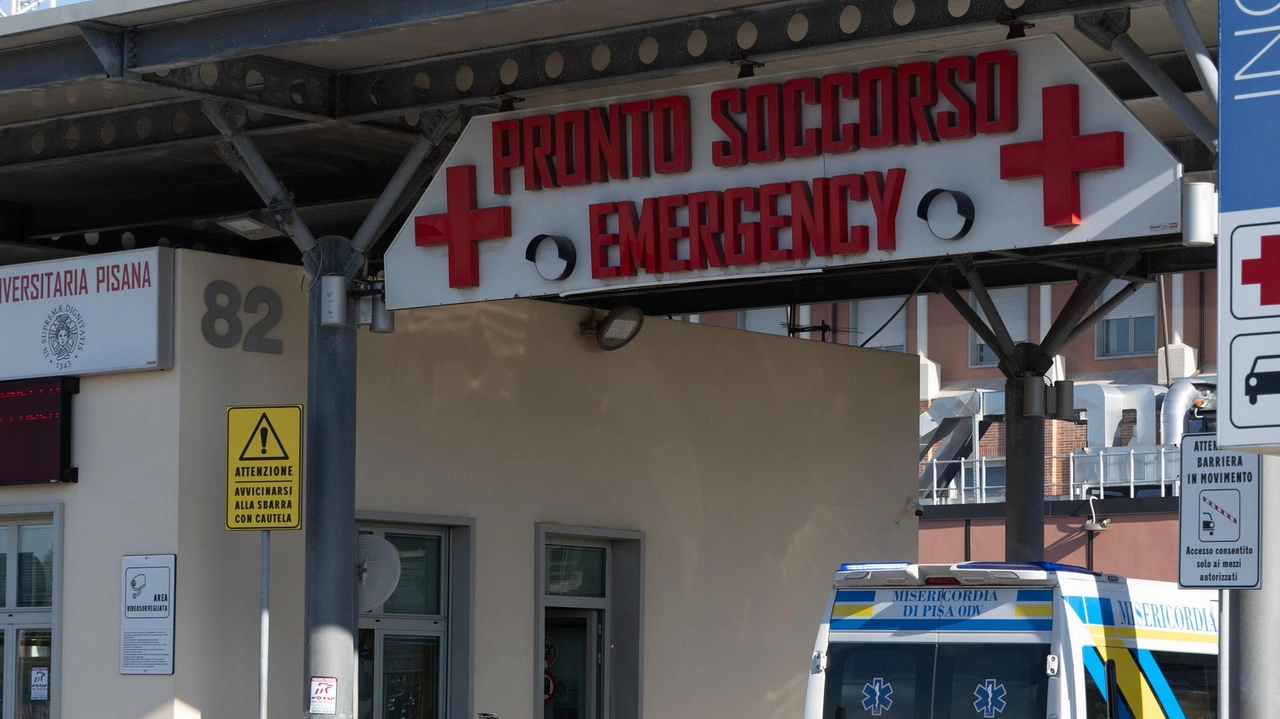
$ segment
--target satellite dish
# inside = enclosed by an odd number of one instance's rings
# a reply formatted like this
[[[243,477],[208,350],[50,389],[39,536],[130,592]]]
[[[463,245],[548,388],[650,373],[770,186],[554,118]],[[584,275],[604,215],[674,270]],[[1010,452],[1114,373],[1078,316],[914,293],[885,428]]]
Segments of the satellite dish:
[[[371,611],[384,603],[392,594],[398,585],[401,572],[400,550],[382,537],[370,534],[363,534],[358,537],[358,607],[360,612]]]

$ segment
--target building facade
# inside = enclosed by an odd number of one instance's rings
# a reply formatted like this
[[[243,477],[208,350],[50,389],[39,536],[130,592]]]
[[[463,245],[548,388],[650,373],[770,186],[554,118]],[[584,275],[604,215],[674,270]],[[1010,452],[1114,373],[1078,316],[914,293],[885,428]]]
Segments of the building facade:
[[[1214,430],[1213,393],[1207,390],[1176,433],[1161,424],[1165,395],[1174,380],[1189,379],[1202,388],[1213,387],[1217,361],[1217,271],[1162,275],[1141,288],[1056,358],[1051,377],[1076,382],[1075,421],[1045,420],[1045,490],[1051,506],[1046,523],[1046,557],[1137,577],[1176,580],[1176,557],[1167,548],[1176,545],[1178,449],[1182,432]],[[686,321],[918,355],[920,370],[919,400],[922,418],[980,396],[997,411],[976,413],[976,443],[963,444],[961,454],[943,454],[944,441],[921,434],[920,491],[926,509],[921,538],[921,561],[950,562],[1003,557],[1004,436],[1002,414],[1004,381],[992,351],[941,295],[921,294],[834,303],[687,315]],[[1014,342],[1041,340],[1066,303],[1074,286],[1066,283],[995,288],[991,295]],[[1106,532],[1089,533],[1081,527],[1093,512],[1110,518]],[[1116,280],[1097,304],[1105,302],[1128,283]],[[1116,404],[1119,415],[1108,423],[1102,405]],[[984,316],[970,292],[960,293]],[[1102,501],[1089,510],[1089,496]]]
[[[771,717],[801,712],[812,642],[835,566],[862,556],[915,559],[919,523],[907,505],[913,490],[915,361],[903,355],[813,344],[652,319],[622,351],[605,353],[579,329],[586,309],[541,302],[517,301],[398,312],[395,333],[360,335],[356,524],[396,548],[402,568],[393,594],[359,614],[358,717],[510,717],[723,715]],[[259,534],[226,531],[228,446],[257,440],[228,436],[227,407],[306,404],[306,283],[301,268],[181,249],[172,253],[172,368],[81,376],[71,404],[71,454],[79,482],[0,487],[0,548],[8,558],[3,666],[7,717],[192,717],[253,716],[257,679]],[[275,531],[271,551],[270,717],[302,714],[304,533]],[[122,605],[138,583],[121,582],[121,557],[174,555],[172,673],[123,674]],[[268,305],[227,300],[274,295],[278,316],[253,345],[243,339],[268,320]],[[112,325],[86,323],[85,341],[108,342]],[[854,402],[865,376],[874,376],[882,391]],[[806,447],[824,447],[819,460],[795,463]],[[92,294],[71,300],[89,318]],[[26,325],[10,322],[15,342],[26,336]],[[5,275],[37,273],[20,265],[4,268]]]

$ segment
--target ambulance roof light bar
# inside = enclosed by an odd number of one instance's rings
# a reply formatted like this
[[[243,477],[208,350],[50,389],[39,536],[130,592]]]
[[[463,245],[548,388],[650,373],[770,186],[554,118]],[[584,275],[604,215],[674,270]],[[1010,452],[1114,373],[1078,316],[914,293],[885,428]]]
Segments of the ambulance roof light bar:
[[[966,562],[955,566],[959,569],[1018,570],[1075,573],[1097,575],[1099,574],[1079,566],[1060,563],[1046,562]]]
[[[1102,576],[1085,569],[1071,565],[1042,562],[969,562],[952,565],[932,564],[921,565],[898,562],[852,563],[842,564],[833,581],[837,587],[856,586],[987,585],[1004,584],[1050,586],[1056,584],[1054,573],[1088,574],[1094,576]]]

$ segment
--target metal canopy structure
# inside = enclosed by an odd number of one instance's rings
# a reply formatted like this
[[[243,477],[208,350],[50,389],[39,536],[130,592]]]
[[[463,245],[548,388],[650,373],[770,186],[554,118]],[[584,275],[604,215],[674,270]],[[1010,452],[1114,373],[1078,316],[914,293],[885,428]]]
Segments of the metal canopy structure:
[[[263,208],[251,186],[223,162],[216,148],[221,136],[200,108],[210,97],[246,109],[245,128],[315,234],[352,235],[435,109],[462,107],[477,113],[513,106],[522,108],[732,78],[744,70],[764,75],[980,44],[1016,34],[1058,33],[1183,163],[1187,173],[1212,170],[1214,155],[1127,62],[1075,29],[1078,13],[1131,8],[1130,36],[1196,107],[1212,112],[1163,3],[1091,0],[806,0],[762,4],[748,0],[697,0],[680,6],[612,0],[454,0],[442,2],[308,0],[270,3],[247,0],[92,0],[87,3],[0,20],[0,263],[165,243],[297,264],[300,256],[286,237],[250,243],[216,224],[216,218]],[[747,288],[727,283],[597,299],[602,306],[631,302],[655,314],[820,301],[902,293],[919,283],[919,266],[883,266],[786,279]],[[1095,245],[1035,255],[975,257],[988,285],[1075,279],[1078,269],[1101,266],[1104,248]],[[1139,276],[1213,266],[1213,251],[1183,248],[1175,236],[1148,243],[1132,274]],[[1187,5],[1203,37],[1215,37],[1216,3],[1192,0]],[[374,244],[373,263],[412,202],[403,201]],[[447,136],[411,184],[418,188],[451,147]]]
[[[963,48],[1042,32],[1058,34],[1192,173],[1212,171],[1216,149],[1213,102],[1200,88],[1214,68],[1200,37],[1217,37],[1217,0],[789,0],[691,0],[678,4],[648,0],[93,0],[0,20],[0,263],[159,245],[183,246],[305,265],[312,276],[308,344],[305,676],[333,678],[341,716],[354,704],[355,530],[356,324],[351,311],[345,320],[321,319],[327,299],[353,305],[352,279],[366,264],[376,273],[386,244],[470,116],[499,109],[550,105],[778,72],[785,73]],[[1112,276],[1143,283],[1154,274],[1214,267],[1214,248],[1187,248],[1179,234],[959,257],[951,266],[923,262],[874,264],[747,283],[721,282],[591,296],[593,305],[634,304],[655,315],[913,293],[927,281],[999,347],[1007,394],[1009,477],[1005,558],[1024,561],[1043,557],[1043,423],[1023,418],[1023,381],[1042,382],[1052,354],[1108,310],[1112,302],[1086,316]],[[1074,280],[1079,286],[1042,345],[1012,343],[985,287]],[[280,238],[250,241],[221,227],[218,219],[251,215]],[[986,307],[989,327],[956,293],[969,287]],[[361,294],[380,292],[363,277]]]

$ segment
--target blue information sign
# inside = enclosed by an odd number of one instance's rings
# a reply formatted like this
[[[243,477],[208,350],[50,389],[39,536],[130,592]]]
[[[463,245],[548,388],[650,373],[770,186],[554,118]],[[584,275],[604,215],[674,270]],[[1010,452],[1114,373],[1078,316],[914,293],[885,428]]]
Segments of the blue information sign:
[[[1280,158],[1280,72],[1280,0],[1220,0],[1219,68],[1220,72],[1220,212],[1230,212],[1280,207],[1280,175],[1277,162]]]
[[[1219,445],[1265,451],[1280,450],[1280,384],[1271,380],[1280,376],[1280,121],[1280,0],[1219,0],[1220,29],[1219,158]]]

